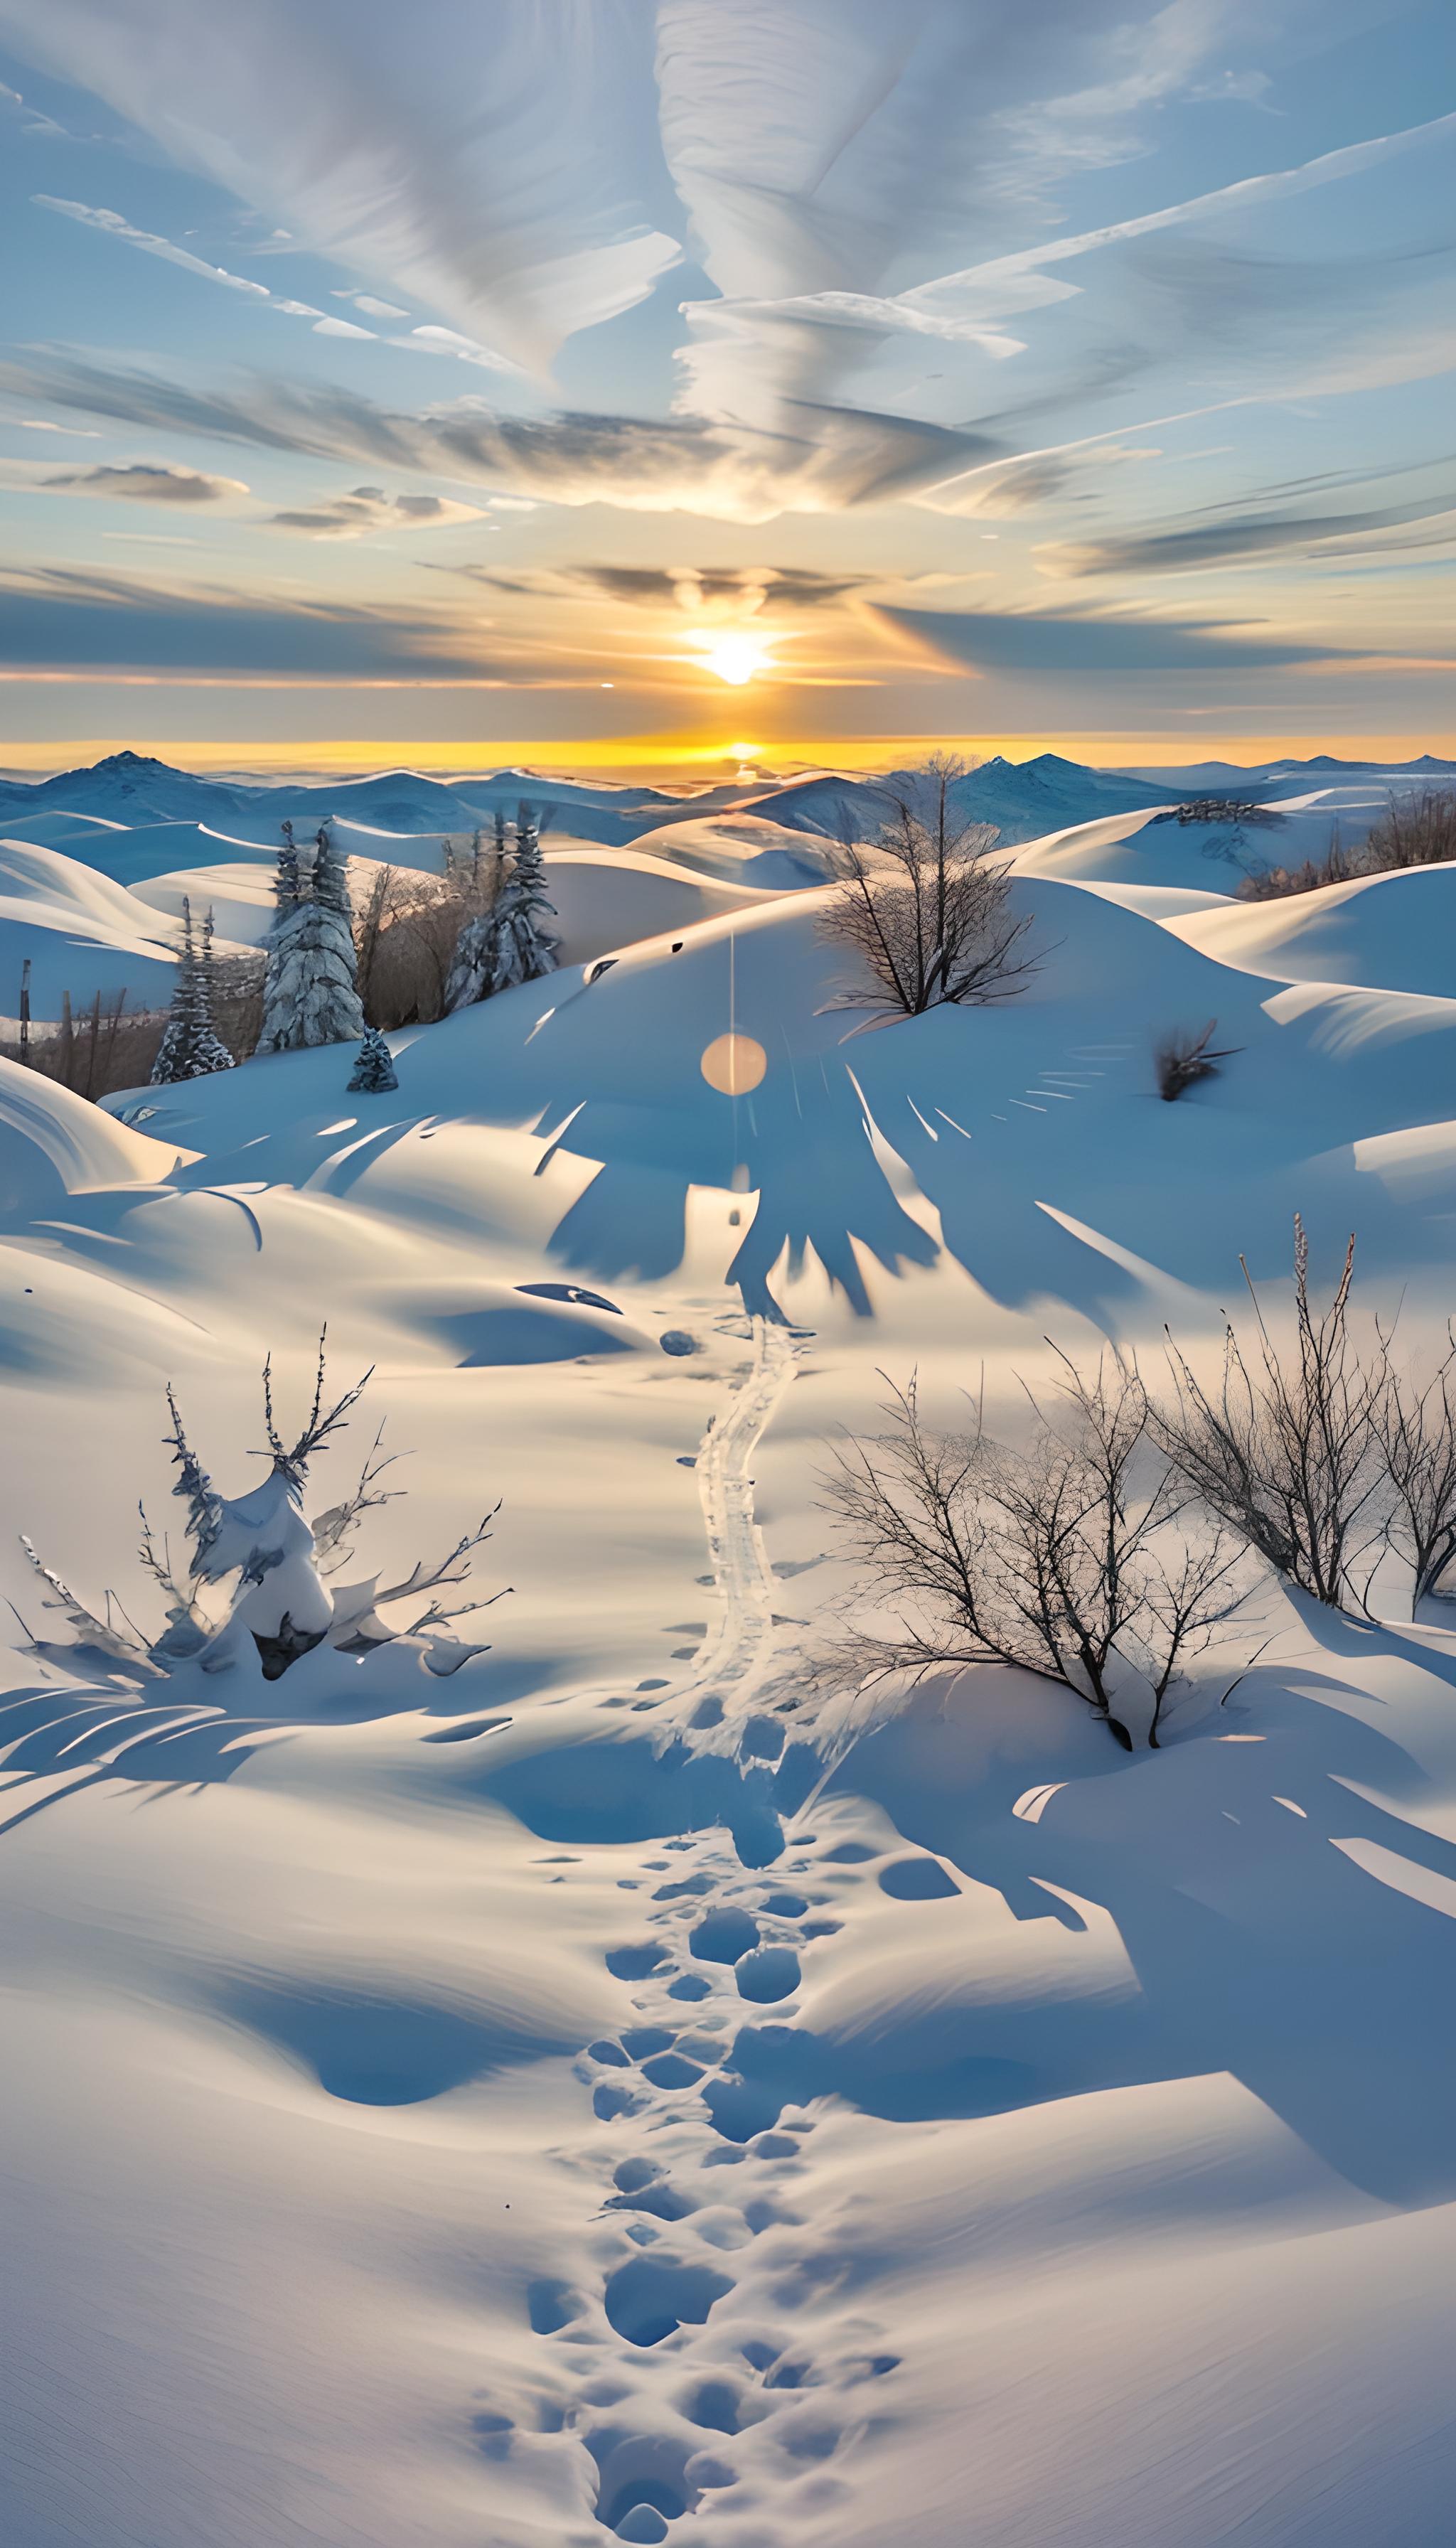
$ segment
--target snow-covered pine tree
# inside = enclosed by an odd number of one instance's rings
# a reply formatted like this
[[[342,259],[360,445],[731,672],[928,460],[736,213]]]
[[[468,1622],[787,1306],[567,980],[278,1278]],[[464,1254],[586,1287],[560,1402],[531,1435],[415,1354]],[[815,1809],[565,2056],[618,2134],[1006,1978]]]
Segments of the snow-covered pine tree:
[[[494,977],[496,957],[495,909],[489,909],[466,920],[459,933],[443,995],[443,1011],[450,1013],[488,997],[497,986]]]
[[[201,936],[200,976],[202,1019],[200,1034],[200,1049],[211,1056],[205,1065],[210,1072],[235,1067],[234,1057],[217,1031],[217,969],[214,949],[215,921],[211,904],[205,914]]]
[[[365,1030],[353,1072],[347,1084],[349,1093],[382,1093],[397,1089],[399,1084],[389,1047],[382,1033],[370,1025]]]
[[[325,824],[317,834],[312,871],[307,881],[300,875],[300,898],[291,913],[280,910],[270,941],[262,1030],[256,1049],[259,1054],[362,1040],[365,1023],[357,988],[357,966],[346,864]]]
[[[536,980],[558,967],[561,942],[548,925],[557,915],[548,898],[538,817],[524,802],[519,809],[511,873],[501,895],[502,937],[507,943],[506,981]]]
[[[557,914],[548,899],[538,820],[524,803],[518,813],[511,865],[489,910],[465,924],[444,992],[447,1013],[475,1003],[512,985],[537,979],[557,967],[561,944],[547,925]],[[505,840],[503,816],[497,814],[497,863],[503,866]]]
[[[211,910],[203,926],[201,955],[194,934],[189,898],[182,898],[183,932],[167,1025],[149,1077],[152,1085],[174,1084],[232,1067],[234,1059],[216,1033],[212,1020],[213,957]]]
[[[301,884],[299,860],[292,822],[284,821],[282,825],[282,843],[279,851],[274,880],[274,915],[267,934],[270,946],[283,925],[297,909],[301,896]]]

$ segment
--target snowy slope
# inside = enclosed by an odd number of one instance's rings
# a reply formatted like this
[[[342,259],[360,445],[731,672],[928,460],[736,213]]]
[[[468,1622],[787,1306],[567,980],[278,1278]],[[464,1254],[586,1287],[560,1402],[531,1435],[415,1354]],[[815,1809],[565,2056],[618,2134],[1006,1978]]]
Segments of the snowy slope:
[[[69,991],[74,1009],[87,1006],[99,990],[105,1002],[124,989],[130,1006],[165,1004],[173,972],[172,927],[155,911],[89,865],[60,852],[0,838],[0,1006],[15,1015],[23,964],[30,960],[32,1012],[39,1020],[58,1017],[63,993]]]
[[[399,1090],[350,1096],[348,1048],[286,1055],[97,1109],[0,1072],[0,1402],[26,1527],[81,1596],[160,1607],[135,1557],[136,1498],[174,1528],[163,1380],[225,1495],[254,1481],[263,1355],[286,1430],[306,1411],[322,1318],[338,1384],[378,1366],[359,1414],[319,1465],[320,1503],[344,1496],[383,1416],[406,1497],[366,1514],[360,1564],[400,1570],[504,1502],[480,1570],[491,1648],[443,1678],[414,1653],[310,1654],[275,1684],[248,1668],[176,1696],[12,1655],[0,1855],[8,2050],[0,2226],[16,2307],[0,2401],[17,2548],[589,2548],[608,2538],[697,2548],[1430,2548],[1448,2526],[1448,2362],[1456,2331],[1456,2060],[1442,2024],[1456,1951],[1456,1639],[1336,1618],[1263,1589],[1237,1653],[1265,1650],[1225,1707],[1223,1666],[1175,1708],[1164,1751],[1126,1756],[1057,1690],[979,1673],[876,1718],[809,1668],[847,1585],[817,1481],[839,1427],[871,1428],[884,1381],[916,1369],[936,1420],[1015,1422],[1022,1382],[1112,1334],[1154,1367],[1164,1319],[1197,1349],[1241,1278],[1277,1287],[1299,1206],[1322,1283],[1357,1227],[1362,1304],[1395,1305],[1412,1344],[1443,1331],[1456,1195],[1456,998],[1437,978],[1444,876],[1400,877],[1271,910],[1210,898],[1200,843],[1127,809],[1022,859],[1014,889],[1043,962],[1023,1001],[860,1031],[813,888],[712,909],[786,851],[778,827],[683,816],[646,852],[554,854],[584,894],[699,893],[702,913],[443,1023],[392,1037]],[[1152,1087],[1153,1038],[1216,1014],[1232,1058],[1175,1107]],[[762,1046],[762,1077],[736,1099],[703,1077],[704,1050],[730,1031]],[[34,1627],[40,1587],[11,1546],[0,1586]]]
[[[1367,984],[1397,991],[1456,998],[1456,868],[1442,865],[1376,875],[1274,901],[1206,907],[1168,921],[1177,936],[1222,962],[1276,979]]]

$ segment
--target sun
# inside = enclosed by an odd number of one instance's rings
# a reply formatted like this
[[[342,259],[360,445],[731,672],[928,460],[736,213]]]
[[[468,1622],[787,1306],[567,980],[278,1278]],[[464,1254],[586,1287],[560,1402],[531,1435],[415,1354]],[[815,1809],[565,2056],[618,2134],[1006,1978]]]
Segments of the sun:
[[[770,668],[772,659],[763,643],[750,633],[736,632],[712,636],[696,641],[704,646],[703,665],[725,683],[735,686],[746,685],[760,673]]]

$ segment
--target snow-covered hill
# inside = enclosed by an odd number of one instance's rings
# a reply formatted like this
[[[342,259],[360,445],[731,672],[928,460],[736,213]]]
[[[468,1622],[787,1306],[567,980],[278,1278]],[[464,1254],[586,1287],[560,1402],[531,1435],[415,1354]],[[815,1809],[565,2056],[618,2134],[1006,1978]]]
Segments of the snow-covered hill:
[[[1389,876],[1275,905],[1238,904],[1200,831],[1124,802],[1021,851],[1013,890],[1040,966],[1022,999],[870,1027],[823,922],[812,835],[759,806],[682,812],[635,848],[558,836],[549,870],[577,943],[560,972],[391,1041],[398,1088],[351,1093],[352,1046],[282,1055],[95,1107],[0,1065],[0,1395],[13,1511],[63,1588],[0,1553],[0,1591],[15,1606],[0,1820],[7,2049],[0,2233],[22,2337],[5,2383],[10,2525],[22,2548],[497,2547],[915,2548],[1429,2548],[1448,2527],[1447,2370],[1456,2323],[1456,2055],[1439,2017],[1456,1976],[1456,1634],[1402,1617],[1388,1568],[1354,1619],[1258,1582],[1247,1612],[1170,1709],[1163,1749],[1123,1754],[1068,1692],[1004,1670],[944,1675],[904,1706],[865,1703],[823,1646],[846,1618],[850,1576],[821,1481],[833,1441],[878,1428],[885,1379],[918,1381],[933,1421],[1013,1432],[1061,1348],[1089,1362],[1109,1338],[1159,1375],[1165,1328],[1211,1359],[1247,1268],[1277,1332],[1297,1208],[1320,1297],[1358,1231],[1356,1315],[1400,1313],[1402,1350],[1428,1357],[1449,1317],[1456,1059],[1448,870]],[[361,1510],[355,1571],[388,1586],[501,1506],[472,1580],[493,1606],[409,1641],[155,1681],[104,1649],[76,1658],[63,1604],[157,1632],[168,1596],[136,1557],[136,1502],[181,1546],[168,1381],[206,1477],[234,1511],[259,1481],[264,1355],[280,1441],[307,1422],[325,1319],[331,1386],[375,1376],[318,1464],[311,1515],[346,1502],[377,1435],[403,1457]],[[265,909],[270,863],[175,817],[144,898],[43,842],[4,855],[101,932],[205,883],[241,937]],[[1217,1016],[1226,1062],[1173,1106],[1156,1094],[1154,1043]],[[1275,839],[1328,836],[1329,795],[1308,783]],[[1365,780],[1335,779],[1346,825]]]

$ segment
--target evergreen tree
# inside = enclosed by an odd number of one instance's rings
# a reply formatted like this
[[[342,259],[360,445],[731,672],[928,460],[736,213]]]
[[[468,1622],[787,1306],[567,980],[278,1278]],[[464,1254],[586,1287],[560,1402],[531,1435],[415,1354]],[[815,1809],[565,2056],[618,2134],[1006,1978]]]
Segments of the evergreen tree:
[[[446,987],[445,1006],[450,1013],[513,985],[538,979],[557,967],[561,943],[547,925],[557,916],[548,898],[538,823],[528,805],[520,805],[511,865],[491,909],[463,928]],[[498,843],[503,845],[503,818],[498,816]]]
[[[284,907],[283,879],[286,852],[280,855],[279,910],[270,939],[259,1054],[361,1040],[365,1023],[357,988],[357,970],[346,864],[324,824],[317,834],[312,871],[307,880],[300,873],[298,898],[291,910]]]
[[[399,1084],[389,1047],[382,1033],[370,1025],[365,1030],[353,1072],[347,1085],[349,1093],[382,1093],[397,1089]]]
[[[212,1017],[213,963],[211,910],[204,924],[201,955],[195,939],[189,899],[182,898],[183,933],[166,1029],[150,1075],[150,1085],[174,1084],[232,1067],[234,1058],[217,1036]]]
[[[504,934],[511,945],[506,976],[509,981],[532,981],[557,968],[561,942],[548,925],[557,915],[548,897],[539,822],[528,806],[522,805],[519,812],[514,859],[510,877],[502,895]]]
[[[286,820],[282,826],[282,844],[279,851],[274,882],[275,912],[267,934],[270,946],[283,926],[298,908],[301,892],[299,860],[292,823]]]

